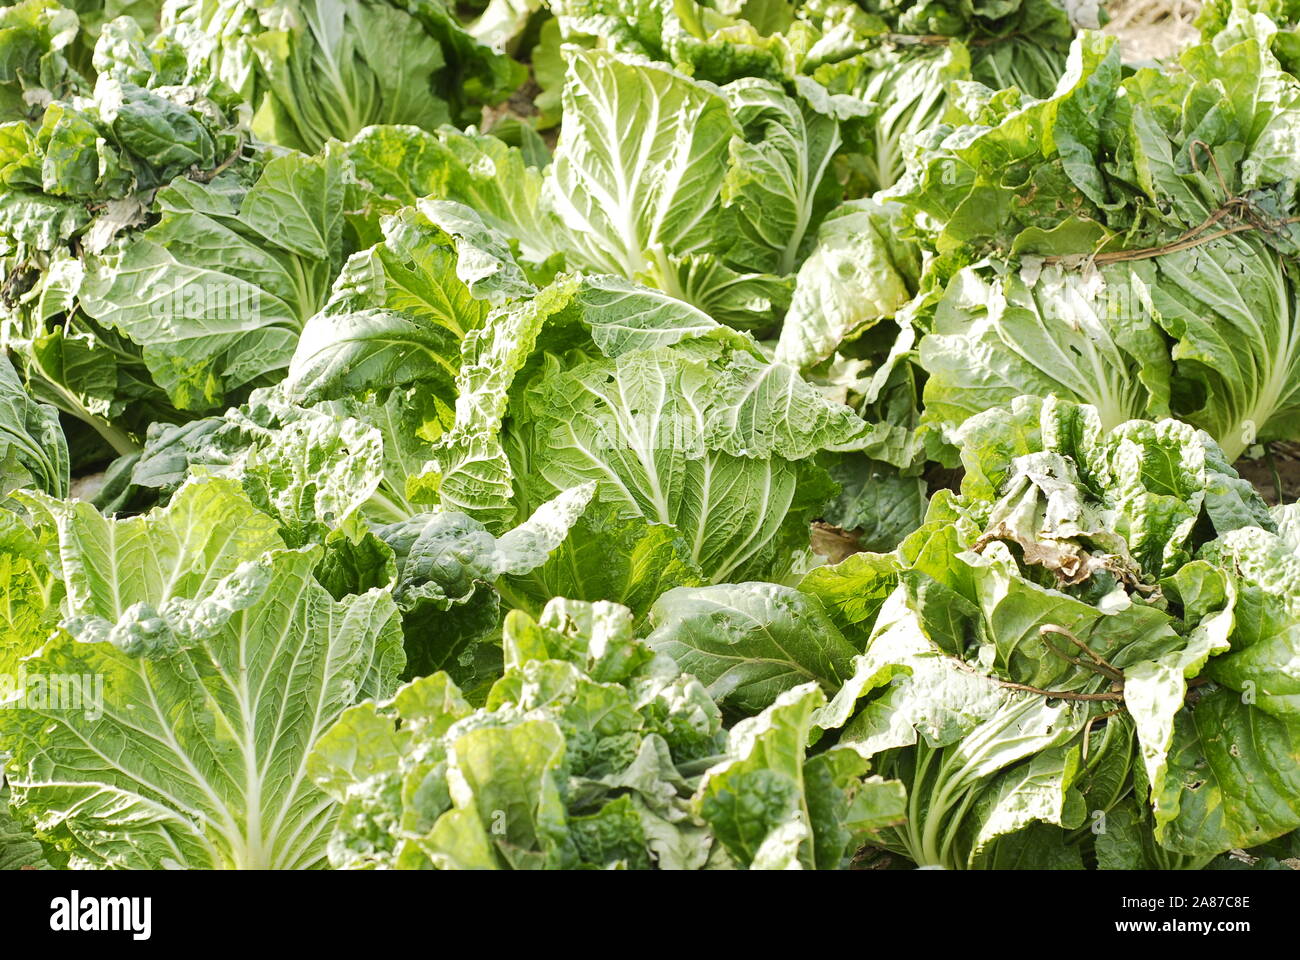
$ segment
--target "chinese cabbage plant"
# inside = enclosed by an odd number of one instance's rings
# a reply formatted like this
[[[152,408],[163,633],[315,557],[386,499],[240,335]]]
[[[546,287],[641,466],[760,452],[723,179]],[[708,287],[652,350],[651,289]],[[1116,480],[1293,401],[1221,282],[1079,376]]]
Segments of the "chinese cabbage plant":
[[[1300,508],[1233,465],[1300,439],[1300,330],[1296,293],[1299,86],[1291,6],[1267,0],[1208,5],[1200,39],[1167,63],[1127,64],[1090,2],[635,0],[131,0],[24,0],[0,7],[0,861],[2,869],[1186,869],[1284,866],[1300,835]]]

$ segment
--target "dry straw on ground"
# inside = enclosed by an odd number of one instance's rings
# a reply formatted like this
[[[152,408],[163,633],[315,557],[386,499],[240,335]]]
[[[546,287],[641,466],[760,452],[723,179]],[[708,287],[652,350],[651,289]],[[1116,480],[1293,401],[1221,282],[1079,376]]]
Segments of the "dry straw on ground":
[[[1137,61],[1167,57],[1174,54],[1184,45],[1195,38],[1196,32],[1193,23],[1200,8],[1199,0],[1121,0],[1105,4],[1111,18],[1104,31],[1119,36],[1126,60]]]

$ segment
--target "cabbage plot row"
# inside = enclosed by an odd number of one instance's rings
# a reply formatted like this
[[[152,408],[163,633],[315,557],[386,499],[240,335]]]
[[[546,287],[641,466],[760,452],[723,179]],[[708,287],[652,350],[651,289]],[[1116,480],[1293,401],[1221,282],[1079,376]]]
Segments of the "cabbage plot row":
[[[1300,810],[1300,511],[1266,505],[1231,463],[1267,441],[1300,439],[1300,329],[1295,282],[1300,85],[1290,69],[1293,27],[1244,8],[1207,13],[1203,40],[1169,64],[1136,68],[1084,21],[1097,11],[1040,0],[973,8],[954,3],[492,1],[469,18],[435,0],[179,0],[124,8],[30,0],[0,8],[0,671],[0,863],[8,866],[362,868],[842,868],[886,850],[898,866],[1190,869],[1292,857]]]

